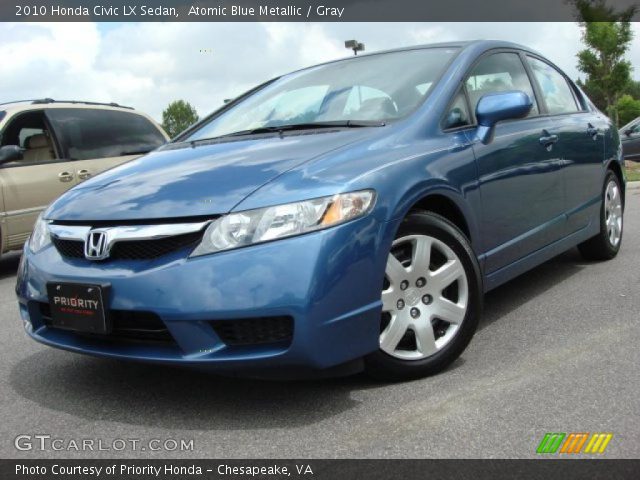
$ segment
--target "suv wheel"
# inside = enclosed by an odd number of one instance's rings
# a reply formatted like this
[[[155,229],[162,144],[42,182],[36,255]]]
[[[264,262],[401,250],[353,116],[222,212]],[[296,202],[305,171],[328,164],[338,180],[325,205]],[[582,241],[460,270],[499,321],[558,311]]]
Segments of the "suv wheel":
[[[441,371],[461,354],[471,339],[477,327],[482,301],[482,283],[477,260],[466,237],[456,226],[437,214],[425,212],[411,214],[403,221],[388,257],[382,294],[382,312],[380,330],[380,350],[365,359],[368,373],[376,377],[391,380],[423,377]]]
[[[599,234],[584,242],[578,246],[581,253],[584,258],[590,260],[608,260],[614,258],[619,251],[622,239],[623,227],[623,209],[622,190],[618,179],[614,172],[609,171],[605,179],[603,190],[600,219],[600,230]]]

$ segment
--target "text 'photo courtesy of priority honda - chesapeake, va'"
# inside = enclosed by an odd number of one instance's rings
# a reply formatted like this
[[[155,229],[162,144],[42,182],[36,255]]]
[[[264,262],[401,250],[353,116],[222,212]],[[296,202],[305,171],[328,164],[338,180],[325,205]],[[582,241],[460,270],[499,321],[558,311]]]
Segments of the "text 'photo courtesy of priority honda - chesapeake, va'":
[[[0,5],[0,253],[1,392],[0,478],[9,480],[286,478],[347,479],[551,478],[635,478],[640,467],[640,6],[631,0],[456,1],[181,0],[147,1],[38,0]]]

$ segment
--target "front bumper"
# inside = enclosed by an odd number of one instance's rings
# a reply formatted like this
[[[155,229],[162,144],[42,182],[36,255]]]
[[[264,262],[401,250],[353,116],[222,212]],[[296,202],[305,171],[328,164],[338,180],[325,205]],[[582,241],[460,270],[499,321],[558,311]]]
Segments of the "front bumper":
[[[25,248],[16,286],[21,314],[27,333],[38,342],[76,352],[108,357],[167,363],[201,364],[222,369],[249,370],[279,367],[326,369],[361,357],[378,349],[380,309],[380,293],[387,255],[380,255],[383,227],[372,217],[366,217],[331,229],[236,250],[195,258],[187,258],[188,252],[181,251],[153,260],[91,262],[86,260],[62,257],[52,244],[35,255]],[[150,312],[156,315],[166,327],[170,338],[169,342],[120,341],[116,339],[83,335],[48,326],[42,307],[47,304],[46,284],[50,281],[109,284],[110,289],[106,304],[111,311]],[[293,335],[289,342],[231,345],[224,342],[212,326],[214,322],[289,316],[293,321]]]

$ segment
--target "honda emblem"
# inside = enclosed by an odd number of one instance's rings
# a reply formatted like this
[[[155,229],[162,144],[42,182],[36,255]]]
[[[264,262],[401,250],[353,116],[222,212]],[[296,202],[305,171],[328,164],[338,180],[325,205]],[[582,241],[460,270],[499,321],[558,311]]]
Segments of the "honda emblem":
[[[108,258],[109,254],[107,231],[102,230],[91,230],[88,234],[85,243],[84,254],[86,259],[93,260],[100,260]]]

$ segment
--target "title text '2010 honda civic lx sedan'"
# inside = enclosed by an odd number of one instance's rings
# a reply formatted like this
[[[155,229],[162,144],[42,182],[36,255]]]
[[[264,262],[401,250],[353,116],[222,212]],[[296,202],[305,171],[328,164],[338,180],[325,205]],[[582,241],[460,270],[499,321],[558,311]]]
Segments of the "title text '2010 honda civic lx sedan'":
[[[235,99],[158,150],[82,183],[51,204],[40,218],[22,257],[17,286],[21,316],[27,333],[38,342],[80,353],[143,361],[200,365],[231,374],[281,372],[343,374],[365,368],[370,374],[389,379],[414,378],[438,372],[463,353],[479,323],[483,293],[576,245],[589,259],[612,259],[621,245],[625,181],[618,130],[557,67],[533,51],[511,43],[480,41],[406,48],[330,62],[276,78]]]

